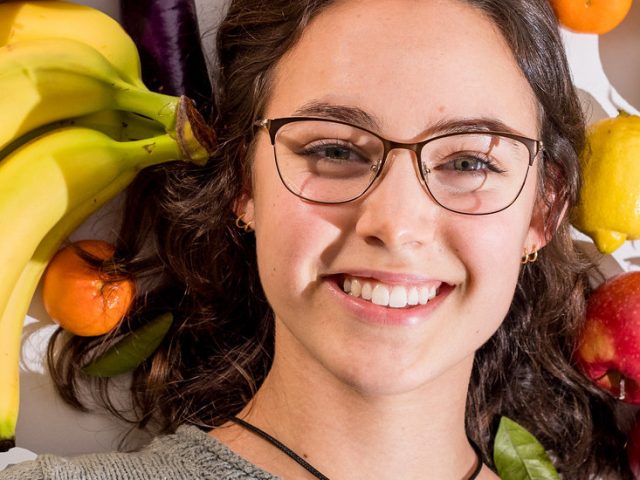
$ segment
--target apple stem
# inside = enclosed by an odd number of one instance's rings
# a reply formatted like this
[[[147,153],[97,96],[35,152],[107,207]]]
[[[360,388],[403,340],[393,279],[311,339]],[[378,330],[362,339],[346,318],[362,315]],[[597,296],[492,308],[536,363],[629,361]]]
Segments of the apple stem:
[[[618,399],[623,401],[626,397],[625,384],[625,378],[622,376],[621,376],[619,381],[619,385],[620,389]]]

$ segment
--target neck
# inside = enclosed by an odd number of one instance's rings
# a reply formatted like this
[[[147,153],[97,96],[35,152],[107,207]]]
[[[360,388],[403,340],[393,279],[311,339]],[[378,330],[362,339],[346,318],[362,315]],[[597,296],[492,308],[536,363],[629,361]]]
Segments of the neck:
[[[468,477],[476,463],[476,455],[467,441],[464,424],[467,387],[473,359],[469,358],[443,374],[412,390],[392,393],[367,390],[340,380],[318,364],[288,352],[288,355],[276,355],[271,371],[258,392],[247,407],[238,416],[264,430],[283,443],[331,479],[393,479],[423,479],[428,471],[430,478],[458,480]],[[298,465],[274,450],[274,446],[236,426],[215,435],[251,461],[284,478],[307,478]]]

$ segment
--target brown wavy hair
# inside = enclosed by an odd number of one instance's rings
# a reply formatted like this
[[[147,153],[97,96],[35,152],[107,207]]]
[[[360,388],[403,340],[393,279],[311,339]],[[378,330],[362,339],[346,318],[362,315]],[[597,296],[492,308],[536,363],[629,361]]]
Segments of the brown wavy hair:
[[[260,118],[269,95],[273,71],[279,59],[294,46],[309,21],[334,2],[330,0],[233,0],[217,34],[218,78],[213,79],[213,123],[220,142],[207,167],[176,163],[148,169],[140,173],[126,193],[113,268],[136,279],[140,293],[129,316],[108,336],[92,338],[72,337],[59,329],[48,346],[49,368],[61,396],[75,408],[86,409],[85,388],[114,415],[154,432],[170,432],[184,423],[211,429],[242,409],[257,390],[270,368],[273,351],[273,318],[257,274],[254,236],[235,227],[232,207],[250,183],[254,119]],[[579,188],[577,153],[585,146],[584,119],[570,76],[555,18],[546,0],[463,0],[490,17],[503,34],[538,100],[545,149],[540,196],[549,206],[546,228],[552,238],[535,263],[523,267],[510,311],[496,334],[477,352],[467,402],[467,432],[481,447],[486,464],[493,465],[492,445],[500,415],[506,415],[527,427],[550,452],[563,479],[583,480],[597,474],[615,478],[632,479],[624,451],[625,435],[616,422],[614,399],[596,388],[572,366],[571,358],[583,318],[589,263],[575,249],[562,207],[575,204]],[[129,409],[111,397],[112,380],[85,377],[79,369],[122,335],[154,316],[169,309],[177,319],[157,352],[132,373]]]

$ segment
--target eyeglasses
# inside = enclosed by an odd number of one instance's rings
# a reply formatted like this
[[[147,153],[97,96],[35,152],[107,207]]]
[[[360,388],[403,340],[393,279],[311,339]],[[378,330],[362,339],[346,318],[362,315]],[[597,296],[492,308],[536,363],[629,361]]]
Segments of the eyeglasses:
[[[442,134],[417,143],[401,143],[388,140],[369,130],[341,121],[308,117],[289,117],[285,118],[258,120],[255,125],[268,131],[273,148],[278,173],[285,187],[293,194],[308,201],[325,204],[340,204],[358,199],[370,189],[382,171],[389,152],[395,149],[406,149],[415,152],[418,169],[424,185],[435,202],[447,210],[463,214],[484,215],[499,212],[513,204],[524,187],[529,169],[543,146],[541,141],[509,133],[478,130]]]

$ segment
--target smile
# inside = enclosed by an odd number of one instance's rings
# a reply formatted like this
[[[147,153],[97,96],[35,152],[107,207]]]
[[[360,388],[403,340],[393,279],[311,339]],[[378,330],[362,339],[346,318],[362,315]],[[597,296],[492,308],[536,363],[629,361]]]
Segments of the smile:
[[[344,292],[354,297],[360,298],[380,306],[386,306],[392,308],[405,308],[420,305],[426,305],[429,301],[437,296],[440,282],[435,283],[431,282],[427,285],[413,285],[409,286],[401,285],[390,285],[371,279],[358,278],[351,276],[345,276],[341,285]]]

